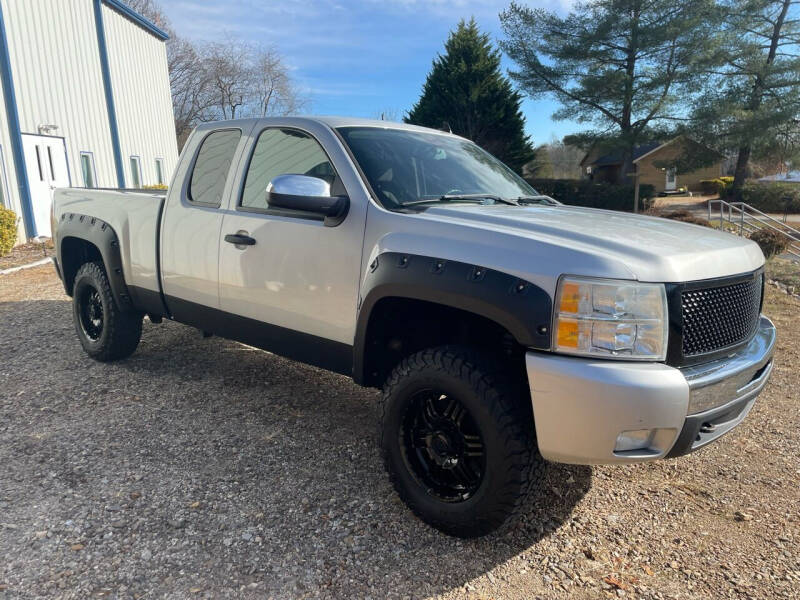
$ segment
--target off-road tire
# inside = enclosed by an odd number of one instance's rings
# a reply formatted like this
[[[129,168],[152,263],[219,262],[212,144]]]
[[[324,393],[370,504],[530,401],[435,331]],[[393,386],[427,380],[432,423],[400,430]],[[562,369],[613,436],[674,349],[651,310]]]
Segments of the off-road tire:
[[[119,360],[130,356],[136,349],[141,337],[143,317],[141,313],[122,311],[115,302],[105,270],[102,263],[91,262],[81,265],[75,277],[73,291],[73,320],[78,337],[85,351],[91,358],[103,362]],[[88,333],[86,327],[82,322],[82,311],[89,295],[94,291],[98,292],[96,297],[102,308],[101,325],[99,331],[93,336]]]
[[[508,374],[502,365],[468,347],[458,346],[442,346],[421,351],[406,358],[395,368],[385,382],[380,407],[379,442],[386,468],[393,484],[401,498],[421,520],[450,535],[465,538],[478,537],[511,524],[531,491],[544,477],[545,463],[536,446],[532,407],[524,379]],[[427,386],[440,388],[457,398],[470,414],[484,441],[486,466],[481,483],[474,495],[463,501],[447,502],[441,500],[415,476],[407,458],[408,450],[403,450],[403,422],[413,397]]]

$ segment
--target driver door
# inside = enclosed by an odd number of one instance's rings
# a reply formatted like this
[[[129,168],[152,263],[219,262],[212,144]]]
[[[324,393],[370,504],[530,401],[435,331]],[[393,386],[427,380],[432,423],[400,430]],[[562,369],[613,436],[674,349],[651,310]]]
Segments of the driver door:
[[[298,211],[271,209],[267,203],[266,187],[274,177],[287,174],[303,174],[322,178],[330,183],[333,195],[346,194],[345,189],[328,155],[318,141],[308,132],[293,128],[268,127],[259,132],[249,151],[249,158],[240,187],[241,192],[224,216],[221,232],[219,255],[219,285],[221,309],[227,313],[259,322],[249,324],[256,328],[265,323],[263,333],[278,345],[287,344],[312,345],[315,338],[353,346],[361,255],[365,218],[364,211],[351,211],[338,226],[326,227],[319,216]],[[251,246],[225,241],[225,236],[232,234],[252,238]],[[318,350],[324,353],[329,345]]]

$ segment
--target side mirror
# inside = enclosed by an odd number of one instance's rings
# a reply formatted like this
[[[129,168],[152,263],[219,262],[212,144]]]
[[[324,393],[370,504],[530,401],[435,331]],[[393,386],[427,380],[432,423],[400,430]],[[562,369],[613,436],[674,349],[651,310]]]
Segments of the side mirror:
[[[274,177],[267,187],[267,203],[270,208],[283,209],[305,212],[323,216],[325,226],[336,226],[344,220],[349,208],[349,198],[345,196],[331,196],[330,185],[325,180],[311,176],[295,174],[285,174]]]

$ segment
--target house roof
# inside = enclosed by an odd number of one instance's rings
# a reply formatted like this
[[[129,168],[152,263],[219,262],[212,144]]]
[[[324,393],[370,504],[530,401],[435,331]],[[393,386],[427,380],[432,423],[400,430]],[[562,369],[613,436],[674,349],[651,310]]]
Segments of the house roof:
[[[621,165],[623,160],[623,150],[618,150],[602,155],[591,161],[588,160],[592,151],[590,150],[581,162],[581,166],[590,165],[597,167],[617,165]],[[680,135],[664,142],[652,142],[638,146],[634,149],[633,156],[633,163],[637,163],[651,154],[665,147],[682,138],[684,136]],[[711,148],[707,148],[709,152],[713,152],[722,157],[720,153]]]
[[[169,35],[163,30],[142,15],[132,9],[120,0],[102,0],[106,5],[120,13],[127,18],[143,28],[162,41],[169,39]]]
[[[618,150],[600,156],[589,163],[593,166],[598,167],[616,165],[621,164],[623,160],[623,150]],[[667,144],[660,142],[653,142],[635,147],[633,154],[634,163],[649,153]]]

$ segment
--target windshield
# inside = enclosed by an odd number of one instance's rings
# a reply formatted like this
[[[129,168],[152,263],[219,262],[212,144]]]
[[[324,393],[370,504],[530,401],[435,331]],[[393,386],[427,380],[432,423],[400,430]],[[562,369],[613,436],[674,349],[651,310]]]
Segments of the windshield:
[[[406,130],[371,127],[347,127],[338,129],[381,203],[388,210],[422,203],[463,201],[493,203],[498,199],[514,200],[520,197],[537,196],[535,190],[505,165],[472,142],[453,136]]]

